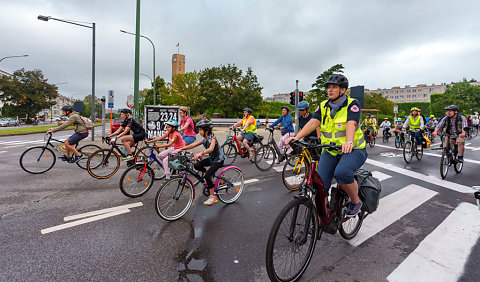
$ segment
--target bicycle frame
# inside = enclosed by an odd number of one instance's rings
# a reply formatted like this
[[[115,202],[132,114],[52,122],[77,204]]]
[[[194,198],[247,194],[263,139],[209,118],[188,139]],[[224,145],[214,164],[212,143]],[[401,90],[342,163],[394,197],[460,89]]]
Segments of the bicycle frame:
[[[279,162],[283,161],[286,157],[287,146],[285,146],[283,150],[285,152],[281,153],[280,150],[277,144],[274,140],[273,136],[275,128],[274,130],[274,128],[270,130],[269,131],[269,135],[268,142],[265,144],[272,146],[274,149],[279,158]]]
[[[64,141],[59,140],[52,137],[52,134],[49,134],[48,140],[44,146],[44,148],[47,148],[49,146],[51,147],[61,154],[65,156],[65,154],[56,147],[58,146],[54,146],[51,142],[51,140],[52,140],[59,143],[64,143]],[[77,148],[78,146],[78,142],[74,147]],[[43,154],[43,151],[41,156],[40,154],[39,159]]]

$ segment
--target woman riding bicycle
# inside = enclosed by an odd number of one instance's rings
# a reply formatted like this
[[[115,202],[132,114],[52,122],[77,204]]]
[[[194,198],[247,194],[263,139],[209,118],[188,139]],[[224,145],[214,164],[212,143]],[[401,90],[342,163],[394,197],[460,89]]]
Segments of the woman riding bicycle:
[[[182,138],[185,142],[186,145],[192,144],[196,139],[196,134],[194,128],[195,126],[193,121],[188,115],[188,108],[184,107],[183,107],[179,109],[179,113],[181,118],[180,124],[181,128],[177,131],[182,132],[183,130]]]
[[[179,149],[175,151],[177,153],[183,150],[191,149],[203,144],[206,150],[196,154],[194,157],[194,161],[198,159],[205,154],[209,154],[207,158],[202,159],[202,160],[195,163],[194,168],[199,171],[204,172],[205,180],[207,183],[210,194],[209,198],[204,202],[204,205],[211,206],[217,202],[217,198],[214,192],[214,184],[212,180],[212,177],[218,169],[222,167],[224,163],[224,156],[218,141],[214,135],[213,137],[212,131],[213,125],[211,121],[207,120],[202,120],[195,125],[199,128],[199,133],[203,138],[202,140],[198,141]],[[207,170],[204,168],[209,166],[211,167]]]
[[[160,160],[162,160],[164,171],[165,169],[165,178],[164,182],[170,178],[170,169],[168,165],[168,154],[175,154],[175,150],[182,148],[186,145],[180,134],[177,130],[178,126],[178,122],[172,119],[166,122],[167,127],[167,131],[164,135],[151,140],[146,140],[145,143],[150,143],[168,138],[169,142],[167,144],[155,145],[156,147],[161,148],[166,148],[171,147],[163,151],[158,155]]]
[[[423,131],[425,127],[424,121],[422,117],[419,113],[419,109],[417,107],[413,107],[412,109],[411,107],[411,114],[406,120],[403,126],[403,129],[410,128],[411,136],[411,138],[412,144],[414,140],[416,140],[417,148],[418,146],[419,150],[422,145],[421,140],[423,135]]]
[[[330,189],[332,178],[335,176],[337,182],[348,195],[351,201],[348,206],[347,212],[347,216],[352,217],[358,214],[362,206],[362,202],[358,196],[358,184],[354,178],[354,174],[365,162],[367,158],[366,145],[362,131],[358,125],[361,117],[359,102],[355,99],[349,98],[345,93],[348,87],[348,81],[346,77],[340,74],[335,74],[328,77],[325,83],[327,88],[328,100],[322,102],[314,114],[312,118],[298,134],[296,137],[287,140],[287,144],[291,139],[298,140],[302,138],[319,127],[322,134],[321,138],[322,144],[327,144],[334,143],[342,146],[341,152],[324,150],[320,158],[317,171],[322,179],[324,184],[325,189]]]
[[[281,152],[286,140],[294,135],[293,121],[292,117],[289,113],[290,109],[286,106],[282,106],[282,116],[279,117],[274,123],[269,126],[271,128],[275,126],[280,123],[281,123],[281,127],[280,128],[282,137],[281,138],[277,145],[279,149]],[[278,163],[279,162],[277,158],[276,163]]]

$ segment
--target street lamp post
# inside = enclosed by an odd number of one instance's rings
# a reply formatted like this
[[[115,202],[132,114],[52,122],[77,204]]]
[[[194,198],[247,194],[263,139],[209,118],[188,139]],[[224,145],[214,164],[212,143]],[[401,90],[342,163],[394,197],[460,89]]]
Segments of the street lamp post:
[[[139,36],[142,37],[146,39],[152,44],[153,52],[153,90],[153,102],[155,106],[156,104],[156,87],[155,70],[155,47],[153,42],[148,37],[141,35]],[[135,35],[134,33],[128,32],[124,30],[120,30],[120,32],[127,33],[125,34]]]
[[[67,23],[92,29],[92,41],[93,39],[92,46],[92,103],[91,107],[92,113],[91,118],[93,124],[95,121],[95,36],[96,24],[94,23],[87,23],[92,25],[90,26],[82,23],[69,20],[66,20],[54,18],[49,16],[44,16],[40,15],[36,18],[43,21],[54,20],[62,22]],[[92,142],[94,139],[95,130],[93,128],[92,133]]]
[[[9,58],[22,57],[26,57],[30,55],[15,55],[13,56],[7,56],[0,59],[0,62],[4,60],[5,59]]]

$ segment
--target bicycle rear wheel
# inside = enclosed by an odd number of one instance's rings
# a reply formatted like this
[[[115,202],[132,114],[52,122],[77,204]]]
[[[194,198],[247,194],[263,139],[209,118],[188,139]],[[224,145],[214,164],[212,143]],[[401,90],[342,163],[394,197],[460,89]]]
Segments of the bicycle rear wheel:
[[[314,206],[309,199],[302,197],[291,201],[283,208],[275,220],[269,235],[266,252],[266,267],[268,275],[271,281],[295,281],[299,279],[306,270],[312,258],[316,243],[318,234],[318,217]]]
[[[49,148],[41,146],[37,146],[39,147],[34,147],[30,148],[23,152],[20,158],[20,165],[23,170],[29,173],[34,174],[40,174],[46,172],[51,169],[54,165],[56,161],[56,156],[53,151]]]
[[[382,137],[382,139],[383,143],[389,142],[388,141],[388,137],[385,133]]]
[[[233,164],[235,161],[237,154],[237,149],[235,145],[231,142],[230,142],[223,144],[222,147],[221,147],[224,154],[225,159],[224,162],[224,166],[228,166]]]
[[[192,204],[193,200],[193,189],[194,189],[189,181],[185,181],[185,185],[182,186],[183,177],[176,177],[172,178],[162,185],[158,191],[155,198],[155,209],[158,215],[164,220],[173,221],[183,216],[188,210]]]
[[[88,144],[84,146],[83,146],[78,149],[78,152],[84,156],[85,157],[76,163],[79,167],[83,169],[87,169],[86,164],[89,157],[95,152],[102,149],[100,148],[102,147],[92,144]]]
[[[249,161],[253,163],[255,162],[255,156],[256,156],[258,151],[260,150],[263,145],[262,143],[257,141],[258,142],[253,142],[251,149],[251,150],[253,154],[251,161],[250,159]]]
[[[273,166],[275,162],[276,156],[275,151],[272,146],[268,145],[263,145],[257,152],[257,154],[255,154],[255,164],[258,169],[263,172],[270,170]]]
[[[403,156],[406,163],[409,164],[411,162],[412,156],[412,142],[410,141],[406,141],[403,147]]]
[[[105,179],[110,177],[114,175],[118,170],[120,166],[120,157],[117,152],[113,151],[109,151],[112,149],[102,149],[95,152],[88,158],[87,163],[87,170],[92,177],[99,179]]]
[[[141,196],[145,194],[152,186],[154,182],[154,176],[155,174],[152,169],[147,165],[139,163],[126,169],[122,175],[119,183],[121,192],[126,196],[133,198]]]
[[[342,223],[339,228],[339,232],[342,237],[347,240],[350,240],[354,238],[358,233],[360,229],[364,219],[366,216],[366,212],[362,209],[358,214],[353,217],[344,217]],[[349,201],[348,197],[343,198],[345,199],[343,204],[344,208],[348,203]]]
[[[445,179],[448,173],[449,166],[450,164],[449,160],[449,156],[447,152],[444,150],[442,153],[440,167],[440,174],[442,179]]]
[[[286,188],[290,190],[295,191],[299,189],[301,185],[305,183],[310,169],[307,163],[302,155],[294,155],[289,158],[286,162],[283,168],[282,173],[282,179],[284,184]]]
[[[230,168],[224,171],[217,177],[218,181],[215,191],[220,201],[227,204],[235,202],[239,198],[243,191],[244,187],[244,177],[242,172],[238,168],[234,167],[230,167]]]

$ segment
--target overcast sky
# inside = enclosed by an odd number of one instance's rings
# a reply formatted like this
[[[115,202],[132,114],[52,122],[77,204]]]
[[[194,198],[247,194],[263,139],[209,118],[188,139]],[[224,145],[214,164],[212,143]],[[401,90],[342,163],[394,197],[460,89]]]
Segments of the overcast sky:
[[[243,70],[251,66],[263,89],[263,97],[289,92],[295,88],[295,79],[299,80],[300,90],[308,91],[318,75],[333,65],[342,63],[351,85],[362,85],[370,89],[410,85],[440,83],[474,78],[480,80],[480,0],[426,0],[422,1],[398,0],[359,1],[355,0],[304,1],[264,0],[141,0],[141,33],[150,38],[156,46],[156,74],[171,82],[171,55],[177,52],[176,43],[180,41],[180,53],[186,54],[186,71],[197,71],[210,67],[233,63]],[[0,69],[11,73],[20,68],[42,70],[49,82],[58,84],[60,94],[80,98],[91,93],[91,55],[92,33],[90,29],[54,21],[44,22],[37,19],[38,14],[57,18],[96,23],[96,96],[106,95],[109,89],[115,90],[115,108],[124,108],[127,95],[133,94],[134,56],[134,36],[121,33],[120,28],[135,33],[135,0],[0,0],[0,57],[26,54],[30,57],[5,59],[0,64]],[[148,40],[140,39],[140,72],[152,76],[152,48]],[[150,79],[140,75],[140,89],[150,87]]]

